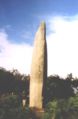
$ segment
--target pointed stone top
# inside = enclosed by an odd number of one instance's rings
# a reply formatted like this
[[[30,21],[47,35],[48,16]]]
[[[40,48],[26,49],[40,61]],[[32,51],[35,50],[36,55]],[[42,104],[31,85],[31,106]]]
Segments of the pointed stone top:
[[[42,21],[39,28],[42,29],[44,29],[45,31],[46,27],[46,23],[43,21]]]
[[[46,37],[45,39],[46,35],[46,25],[44,21],[42,22],[41,23],[36,34],[36,39],[44,39],[45,41]]]
[[[42,20],[41,25],[45,26],[47,24],[43,21]]]
[[[35,42],[33,43],[38,42],[40,42],[40,40],[46,40],[46,26],[45,22],[41,22],[41,23],[36,33],[35,38]],[[39,43],[37,43],[37,44],[38,44]]]

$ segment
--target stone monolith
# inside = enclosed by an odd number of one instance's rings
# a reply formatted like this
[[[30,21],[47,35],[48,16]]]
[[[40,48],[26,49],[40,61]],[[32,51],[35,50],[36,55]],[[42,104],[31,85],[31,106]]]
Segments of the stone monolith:
[[[46,38],[46,26],[44,22],[43,21],[40,25],[35,37],[33,52],[32,61],[31,67],[30,80],[30,92],[29,99],[30,97],[29,104],[30,108],[33,108],[38,110],[42,110],[43,108],[43,97],[44,91],[43,93],[44,89],[45,85],[44,86],[45,82],[45,81],[47,77],[47,53]]]

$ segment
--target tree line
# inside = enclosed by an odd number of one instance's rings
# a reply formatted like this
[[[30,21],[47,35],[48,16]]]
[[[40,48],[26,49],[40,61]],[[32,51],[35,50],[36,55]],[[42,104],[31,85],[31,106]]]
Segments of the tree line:
[[[72,73],[68,74],[66,78],[61,78],[60,76],[56,75],[52,76],[54,75],[52,75],[48,77],[47,77],[45,85],[45,90],[43,94],[44,104],[48,103],[51,100],[55,98],[60,99],[69,98],[70,96],[74,96],[75,94],[76,92],[77,94],[78,88],[78,80],[77,78],[73,78],[72,74],[70,74]],[[29,97],[29,83],[30,78],[29,74],[28,76],[24,74],[20,74],[18,71],[18,70],[7,71],[6,69],[2,68],[0,68],[0,95],[5,94],[5,95],[8,94],[16,94],[21,96],[22,95],[26,97]]]

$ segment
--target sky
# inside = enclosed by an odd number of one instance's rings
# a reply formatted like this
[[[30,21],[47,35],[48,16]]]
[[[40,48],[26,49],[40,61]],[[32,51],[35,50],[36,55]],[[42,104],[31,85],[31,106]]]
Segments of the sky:
[[[48,58],[48,75],[52,75],[57,74],[63,77],[67,76],[67,74],[71,73],[75,76],[78,77],[78,0],[0,0],[0,67],[7,68],[5,69],[10,70],[17,69],[20,73],[29,74],[30,74],[32,56],[34,39],[35,35],[36,32],[42,20],[46,22],[46,38],[47,42]]]

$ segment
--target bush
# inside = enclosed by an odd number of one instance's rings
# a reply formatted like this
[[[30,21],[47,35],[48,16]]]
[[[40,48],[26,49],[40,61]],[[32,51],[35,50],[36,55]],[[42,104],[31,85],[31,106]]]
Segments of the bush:
[[[2,96],[0,100],[0,119],[29,119],[30,117],[30,112],[29,107],[27,107],[23,108],[22,105],[22,104],[18,96],[14,95],[9,95],[5,96]]]
[[[44,119],[78,119],[78,95],[77,95],[73,97],[68,98],[70,99],[65,99],[53,100],[46,105],[46,107],[44,115]]]

